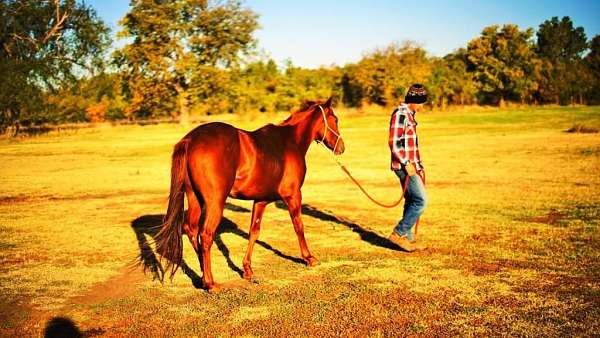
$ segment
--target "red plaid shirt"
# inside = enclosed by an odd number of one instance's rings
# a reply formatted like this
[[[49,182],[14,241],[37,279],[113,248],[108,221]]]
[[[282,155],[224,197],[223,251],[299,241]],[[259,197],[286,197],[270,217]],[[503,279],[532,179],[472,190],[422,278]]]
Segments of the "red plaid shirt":
[[[390,122],[389,137],[389,145],[391,152],[391,170],[398,170],[410,162],[415,163],[417,171],[422,170],[423,166],[421,162],[418,146],[418,141],[416,129],[417,123],[414,118],[414,114],[409,108],[407,104],[403,103],[392,113]]]

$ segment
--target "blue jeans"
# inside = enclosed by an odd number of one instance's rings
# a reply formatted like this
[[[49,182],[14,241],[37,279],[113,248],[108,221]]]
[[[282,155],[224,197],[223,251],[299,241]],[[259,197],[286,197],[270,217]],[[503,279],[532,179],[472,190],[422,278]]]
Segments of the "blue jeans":
[[[411,231],[417,220],[421,215],[425,209],[427,202],[427,198],[423,182],[417,173],[409,178],[408,185],[404,197],[405,201],[402,219],[398,223],[394,229],[397,234],[406,236],[410,241],[415,240],[412,231]],[[407,173],[403,170],[393,170],[399,178],[401,183],[401,187],[403,187]]]

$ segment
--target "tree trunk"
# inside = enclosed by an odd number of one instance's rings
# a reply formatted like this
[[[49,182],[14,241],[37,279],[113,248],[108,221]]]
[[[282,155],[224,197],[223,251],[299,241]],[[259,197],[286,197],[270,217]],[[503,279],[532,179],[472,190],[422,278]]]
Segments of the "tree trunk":
[[[185,126],[189,126],[189,94],[187,90],[184,86],[176,85],[176,90],[178,94],[178,101],[179,115],[180,113],[179,119],[180,125]]]
[[[501,94],[500,97],[498,105],[499,105],[499,108],[503,108],[505,107],[505,103],[504,94]]]

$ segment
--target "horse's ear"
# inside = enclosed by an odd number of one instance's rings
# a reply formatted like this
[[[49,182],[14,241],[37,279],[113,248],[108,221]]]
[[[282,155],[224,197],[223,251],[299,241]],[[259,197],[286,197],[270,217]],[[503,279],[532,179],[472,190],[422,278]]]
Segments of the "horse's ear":
[[[331,107],[333,100],[333,96],[334,95],[330,96],[326,102],[324,104],[325,107]]]

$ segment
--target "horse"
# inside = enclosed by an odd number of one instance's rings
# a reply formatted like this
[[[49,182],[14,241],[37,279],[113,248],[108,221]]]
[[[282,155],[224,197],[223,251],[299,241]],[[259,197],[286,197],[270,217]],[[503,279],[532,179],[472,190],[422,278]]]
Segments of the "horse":
[[[306,172],[305,156],[313,140],[322,143],[336,155],[342,154],[346,148],[338,128],[338,119],[333,112],[331,96],[326,102],[308,102],[299,110],[293,113],[279,125],[268,124],[254,131],[242,130],[225,123],[215,122],[200,125],[184,136],[174,147],[172,158],[170,190],[167,211],[155,240],[157,252],[167,260],[171,279],[182,262],[183,244],[183,231],[187,236],[198,257],[202,274],[203,287],[210,291],[219,287],[213,279],[210,252],[216,230],[221,221],[225,202],[228,197],[244,200],[253,200],[248,246],[243,262],[243,279],[252,280],[253,274],[251,259],[254,245],[259,236],[261,222],[265,208],[271,202],[282,200],[287,206],[299,244],[302,260],[309,266],[317,266],[318,260],[309,249],[304,236],[304,227],[301,217],[302,196],[301,191]],[[187,218],[184,212],[184,192],[188,202]],[[200,227],[199,220],[204,206],[205,217]]]

